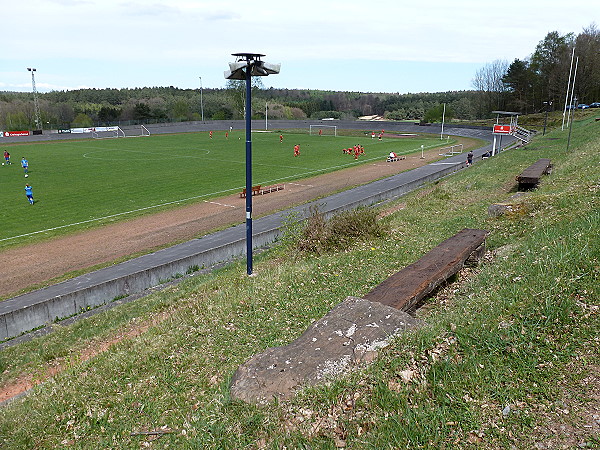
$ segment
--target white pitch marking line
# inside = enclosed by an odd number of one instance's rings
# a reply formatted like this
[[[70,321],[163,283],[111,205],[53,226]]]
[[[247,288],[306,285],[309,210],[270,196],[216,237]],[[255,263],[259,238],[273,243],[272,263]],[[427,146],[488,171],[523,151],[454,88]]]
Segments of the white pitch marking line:
[[[287,184],[292,185],[304,187],[314,187],[313,185],[309,185],[294,183],[289,183]]]
[[[236,208],[236,206],[225,204],[217,202],[210,201],[206,201],[204,202],[209,203],[221,206],[227,207]]]

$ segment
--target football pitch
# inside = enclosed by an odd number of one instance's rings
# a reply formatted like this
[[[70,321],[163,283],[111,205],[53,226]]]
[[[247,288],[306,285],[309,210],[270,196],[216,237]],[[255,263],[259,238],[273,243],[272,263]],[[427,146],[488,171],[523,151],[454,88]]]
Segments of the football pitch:
[[[1,216],[0,248],[40,238],[79,230],[187,204],[237,193],[245,186],[245,130],[233,130],[226,139],[224,132],[214,132],[211,139],[208,132],[156,135],[137,138],[67,140],[63,141],[0,146],[10,152],[12,165],[0,167]],[[279,132],[252,132],[253,185],[265,185],[288,182],[357,165],[383,160],[391,151],[404,155],[449,144],[429,135],[404,138],[385,137],[382,141],[363,135],[313,136],[300,131],[283,133],[284,139],[280,144]],[[353,156],[343,154],[341,149],[361,144],[366,151],[356,161]],[[24,189],[26,182],[32,185],[35,205],[28,204]],[[19,162],[23,156],[29,161],[29,177],[25,178]],[[293,157],[293,147],[300,144],[300,157]]]

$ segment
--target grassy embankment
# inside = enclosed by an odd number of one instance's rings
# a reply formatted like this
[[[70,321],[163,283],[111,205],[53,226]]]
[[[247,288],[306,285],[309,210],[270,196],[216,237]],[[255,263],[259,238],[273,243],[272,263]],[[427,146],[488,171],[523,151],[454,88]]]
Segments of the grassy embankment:
[[[41,381],[60,364],[65,370],[0,410],[0,444],[5,448],[138,448],[145,445],[155,448],[331,448],[533,448],[537,442],[555,448],[600,445],[597,422],[600,365],[599,336],[600,207],[599,200],[600,129],[596,121],[575,122],[569,153],[566,149],[567,132],[553,131],[524,148],[509,151],[400,199],[404,207],[384,218],[395,237],[356,243],[349,251],[323,256],[293,256],[278,249],[259,255],[255,263],[256,277],[246,277],[243,261],[208,275],[197,275],[172,288],[68,326],[57,325],[54,334],[0,352],[1,381],[6,385],[27,375]],[[360,296],[464,227],[489,229],[487,256],[478,268],[464,271],[455,283],[437,293],[418,314],[428,325],[395,340],[374,363],[324,387],[307,391],[286,404],[256,407],[228,399],[228,380],[239,364],[267,347],[287,344],[349,294]],[[499,218],[487,218],[488,205],[506,200],[515,192],[515,176],[540,157],[549,157],[556,167],[538,189],[514,201],[516,212]],[[104,343],[114,344],[98,354]]]

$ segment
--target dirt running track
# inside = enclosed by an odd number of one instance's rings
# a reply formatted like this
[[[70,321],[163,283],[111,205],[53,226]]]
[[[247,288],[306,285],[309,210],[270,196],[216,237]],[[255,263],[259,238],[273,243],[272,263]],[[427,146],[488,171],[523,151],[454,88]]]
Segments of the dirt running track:
[[[15,295],[32,286],[48,285],[53,280],[70,272],[86,269],[137,254],[191,239],[221,227],[242,222],[245,216],[245,201],[236,194],[114,224],[22,247],[9,249],[0,253],[0,265],[2,276],[0,280],[0,297],[6,298]],[[424,154],[425,159],[415,156],[394,163],[379,162],[362,165],[292,183],[287,183],[284,190],[254,197],[253,204],[253,217],[257,218],[331,193],[420,166],[439,158],[438,152],[434,150]]]

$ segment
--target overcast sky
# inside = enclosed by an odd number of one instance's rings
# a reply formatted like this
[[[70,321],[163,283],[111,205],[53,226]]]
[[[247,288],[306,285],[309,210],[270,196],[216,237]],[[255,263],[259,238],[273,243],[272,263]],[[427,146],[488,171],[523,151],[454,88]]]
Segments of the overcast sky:
[[[319,0],[276,1],[270,0],[3,0],[1,10],[0,33],[0,90],[31,91],[31,75],[27,68],[36,68],[35,77],[38,92],[84,88],[126,88],[150,86],[173,86],[181,88],[221,88],[225,86],[224,71],[236,52],[264,53],[266,62],[281,63],[281,73],[261,80],[266,87],[372,92],[436,92],[472,89],[471,81],[477,70],[496,59],[511,61],[528,57],[549,31],[578,33],[600,19],[600,1],[596,0],[426,0]]]

